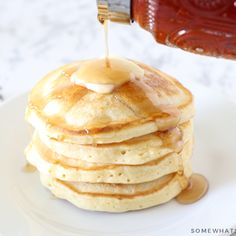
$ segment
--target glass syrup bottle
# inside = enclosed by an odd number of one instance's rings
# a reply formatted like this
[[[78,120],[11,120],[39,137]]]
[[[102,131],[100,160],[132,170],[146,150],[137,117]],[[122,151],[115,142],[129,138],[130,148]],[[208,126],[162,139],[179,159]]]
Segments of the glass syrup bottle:
[[[98,19],[102,22],[108,20],[121,23],[129,23],[136,22],[144,29],[150,32],[159,43],[169,46],[178,47],[184,50],[200,54],[225,58],[236,59],[236,0],[97,0],[98,10]]]

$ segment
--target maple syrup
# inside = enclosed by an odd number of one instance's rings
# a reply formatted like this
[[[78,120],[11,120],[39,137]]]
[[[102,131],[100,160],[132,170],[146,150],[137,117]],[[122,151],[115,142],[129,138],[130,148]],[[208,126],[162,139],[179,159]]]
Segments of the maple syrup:
[[[105,55],[106,63],[106,67],[110,67],[109,58],[109,51],[108,36],[108,20],[105,20],[104,23],[104,33],[105,41],[104,39],[105,43]]]
[[[141,78],[144,74],[144,70],[134,63],[132,61],[120,58],[109,57],[108,32],[108,20],[103,20],[104,30],[105,52],[105,59],[97,59],[91,60],[84,62],[78,70],[72,74],[71,79],[74,83],[85,87],[98,93],[110,93],[116,88],[129,81],[131,78],[136,77]]]
[[[25,173],[32,173],[36,171],[36,167],[30,164],[31,163],[27,163],[23,166],[22,171]]]
[[[113,91],[117,87],[118,87],[127,82],[134,77],[141,77],[144,75],[144,71],[139,66],[132,62],[128,60],[119,58],[112,58],[106,59],[99,59],[91,60],[84,62],[81,66],[76,72],[72,74],[71,79],[74,83],[85,87],[98,93],[109,93]],[[106,64],[109,63],[109,65]]]
[[[190,204],[195,202],[199,200],[203,197],[204,197],[208,190],[209,186],[207,179],[202,175],[195,173],[190,177],[188,186],[176,197],[176,201],[182,204]]]
[[[182,150],[183,146],[183,134],[180,128],[176,127],[171,129],[170,129],[166,131],[158,132],[159,137],[161,138],[163,143],[162,144],[163,147],[171,148],[172,150],[176,152],[180,152]]]

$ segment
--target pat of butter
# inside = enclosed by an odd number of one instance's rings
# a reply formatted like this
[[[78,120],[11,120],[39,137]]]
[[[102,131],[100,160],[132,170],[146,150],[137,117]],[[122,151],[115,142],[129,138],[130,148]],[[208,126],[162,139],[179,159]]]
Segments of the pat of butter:
[[[131,61],[125,59],[119,58],[109,58],[108,61],[104,58],[105,59],[97,59],[84,62],[78,70],[71,75],[71,81],[79,85],[87,88],[98,93],[108,93],[112,92],[115,88],[120,86],[127,82],[131,79],[135,77],[142,78],[144,74],[144,70],[137,65]]]

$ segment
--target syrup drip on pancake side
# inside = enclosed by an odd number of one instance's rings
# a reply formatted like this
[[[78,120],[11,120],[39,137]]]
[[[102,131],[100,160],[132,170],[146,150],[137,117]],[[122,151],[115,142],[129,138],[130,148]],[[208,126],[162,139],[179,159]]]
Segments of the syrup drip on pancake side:
[[[175,152],[179,153],[182,151],[183,147],[183,134],[180,128],[176,127],[174,128],[173,128],[163,132],[159,132],[159,134],[161,138],[163,143],[162,146],[168,148],[172,149]],[[178,172],[177,170],[178,175],[183,176],[184,172],[183,158],[181,154],[179,155],[178,166]],[[181,182],[181,187],[182,185],[184,189],[186,187],[186,183],[184,180],[182,184]]]
[[[187,177],[184,176],[184,168],[183,159],[182,155],[179,155],[179,165],[177,173],[180,177],[179,179],[182,190],[183,189],[181,193],[176,197],[177,202],[178,202],[182,204],[190,204],[195,202],[199,200],[203,197],[204,197],[207,192],[208,188],[208,183],[207,179],[203,176],[199,174],[195,173],[187,180]],[[160,132],[160,138],[161,136],[163,142],[163,146],[170,148],[177,152],[181,151],[183,147],[183,135],[180,129],[176,127],[176,128],[171,129],[164,132]]]
[[[170,148],[174,151],[176,152],[180,152],[182,150],[183,146],[183,135],[181,131],[178,127],[174,127],[176,128],[173,128],[163,132],[158,132],[159,137],[162,139],[162,146],[165,147]]]
[[[25,173],[32,173],[36,171],[36,167],[30,164],[31,163],[27,163],[23,166],[22,171]]]
[[[204,197],[208,190],[209,186],[207,179],[203,176],[199,174],[195,173],[190,177],[188,186],[176,197],[176,201],[182,204],[190,204],[195,202],[199,200],[203,197]]]

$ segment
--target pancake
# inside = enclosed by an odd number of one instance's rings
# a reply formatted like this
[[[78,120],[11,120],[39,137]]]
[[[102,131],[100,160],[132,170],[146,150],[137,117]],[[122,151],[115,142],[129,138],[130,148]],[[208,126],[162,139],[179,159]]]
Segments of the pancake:
[[[146,208],[167,202],[180,193],[188,184],[188,180],[192,173],[191,160],[193,141],[193,126],[192,119],[194,114],[193,95],[176,80],[160,71],[138,62],[132,64],[140,73],[136,73],[125,65],[125,78],[123,78],[123,68],[119,77],[114,67],[105,68],[106,73],[99,77],[97,73],[86,74],[87,78],[77,76],[79,70],[88,60],[66,65],[48,74],[34,87],[29,96],[25,117],[28,122],[36,129],[31,142],[25,152],[28,162],[39,170],[42,184],[58,197],[69,201],[80,208],[99,211],[121,212]],[[107,71],[112,72],[117,80],[111,84],[106,80]],[[111,91],[106,90],[111,85],[113,86]],[[94,91],[88,89],[93,85]],[[81,81],[86,83],[81,86]]]
[[[46,135],[39,133],[41,141],[46,145],[53,151],[70,158],[82,160],[90,162],[100,163],[121,164],[135,165],[140,164],[146,163],[164,156],[172,152],[178,152],[183,148],[183,144],[192,139],[193,131],[193,120],[181,124],[175,128],[162,132],[157,132],[143,136],[134,138],[130,140],[124,141],[120,143],[101,144],[95,145],[84,145],[62,142],[56,140],[48,137]]]
[[[41,183],[50,190],[56,197],[68,200],[70,202],[76,206],[83,209],[98,211],[115,212],[122,212],[134,210],[138,210],[162,204],[169,201],[179,194],[188,184],[188,179],[189,175],[187,176],[175,174],[170,174],[161,178],[146,183],[125,185],[119,184],[93,184],[77,182],[69,182],[63,181],[53,178],[50,176],[41,174]]]
[[[191,93],[178,82],[174,79],[159,71],[140,63],[135,62],[144,70],[144,76],[142,79],[134,78],[109,94],[99,94],[71,82],[70,78],[71,74],[77,70],[83,62],[79,62],[64,66],[50,73],[34,87],[29,97],[26,118],[35,128],[50,137],[58,140],[72,143],[85,144],[98,144],[119,142],[152,133],[158,131],[166,130],[177,126],[177,124],[186,122],[194,116],[193,99]]]
[[[184,145],[183,150],[179,153],[173,152],[155,160],[139,165],[129,165],[92,163],[76,159],[73,159],[63,156],[52,151],[41,142],[37,135],[35,135],[31,145],[27,148],[26,155],[28,162],[36,167],[41,173],[48,174],[55,178],[68,181],[73,181],[94,183],[98,182],[107,183],[121,183],[125,184],[130,183],[138,183],[150,181],[161,177],[170,173],[176,172],[181,168],[181,164],[189,160],[192,154],[192,142],[191,140]]]

